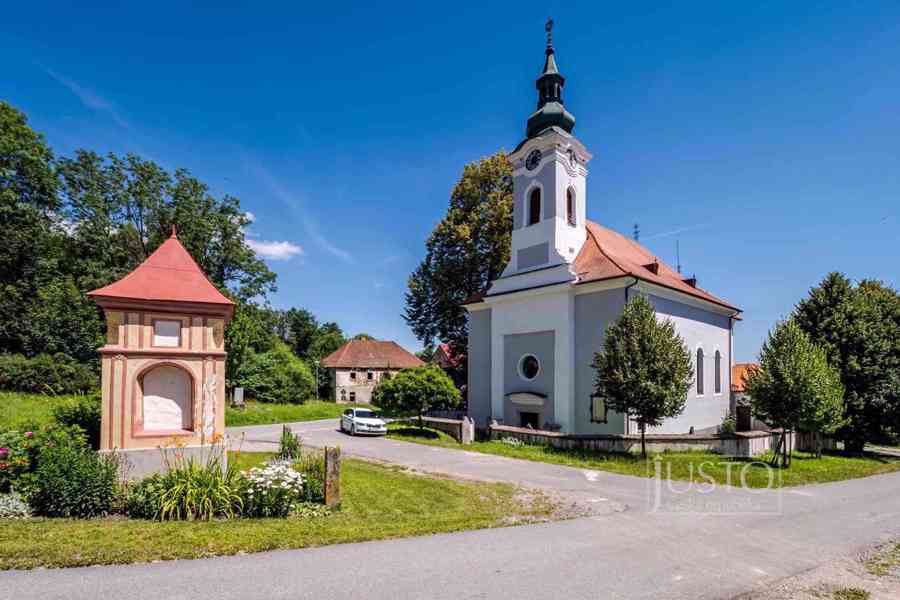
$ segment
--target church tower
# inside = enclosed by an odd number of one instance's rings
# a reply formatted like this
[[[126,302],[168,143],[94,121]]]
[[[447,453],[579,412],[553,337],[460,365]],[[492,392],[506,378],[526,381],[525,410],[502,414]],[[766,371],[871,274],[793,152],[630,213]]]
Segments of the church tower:
[[[551,276],[555,281],[571,280],[574,275],[570,269],[586,238],[585,217],[587,164],[592,156],[572,133],[576,118],[565,109],[562,96],[565,79],[557,67],[552,40],[552,19],[546,23],[547,41],[543,71],[536,81],[538,96],[537,109],[527,120],[526,137],[509,156],[513,168],[514,190],[514,220],[510,261],[500,279],[536,271],[559,271]]]

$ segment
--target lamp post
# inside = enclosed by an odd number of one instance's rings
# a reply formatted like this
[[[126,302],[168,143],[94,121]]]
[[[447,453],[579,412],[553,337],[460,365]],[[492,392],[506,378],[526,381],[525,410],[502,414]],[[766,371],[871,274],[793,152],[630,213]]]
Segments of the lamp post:
[[[319,380],[319,360],[314,360],[315,370],[315,381],[316,399],[319,400],[319,391],[320,387]]]

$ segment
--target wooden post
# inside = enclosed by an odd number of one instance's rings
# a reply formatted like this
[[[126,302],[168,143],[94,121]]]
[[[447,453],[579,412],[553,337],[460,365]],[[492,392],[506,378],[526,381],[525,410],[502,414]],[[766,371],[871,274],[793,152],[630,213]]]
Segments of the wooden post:
[[[341,503],[340,490],[341,460],[339,447],[328,447],[324,448],[325,460],[325,505],[332,508],[338,507]]]

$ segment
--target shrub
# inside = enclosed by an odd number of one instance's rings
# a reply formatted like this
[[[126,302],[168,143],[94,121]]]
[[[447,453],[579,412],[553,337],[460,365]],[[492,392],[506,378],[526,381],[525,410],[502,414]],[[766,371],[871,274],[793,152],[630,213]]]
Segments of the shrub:
[[[0,389],[33,393],[42,393],[55,395],[85,392],[99,388],[99,376],[91,366],[77,362],[64,354],[59,353],[54,355],[42,354],[30,359],[21,355],[0,355]]]
[[[252,517],[285,517],[291,514],[304,499],[304,477],[289,464],[282,461],[277,461],[262,467],[252,468],[244,474],[248,483],[245,489],[244,500],[244,515]]]
[[[161,498],[162,494],[165,490],[162,480],[162,475],[155,474],[140,481],[128,484],[124,494],[124,511],[129,517],[139,519],[156,520],[160,518]]]
[[[304,478],[304,501],[312,503],[320,503],[324,502],[325,478],[325,461],[323,452],[314,451],[302,453],[295,463],[294,468],[302,474]]]
[[[315,394],[315,382],[308,366],[300,359],[284,344],[279,341],[271,351],[262,353],[250,352],[239,368],[233,384],[244,388],[246,396],[262,402],[281,403],[303,403]]]
[[[18,493],[10,493],[8,494],[0,494],[0,520],[5,519],[24,519],[31,516],[31,509]]]
[[[278,458],[284,460],[298,459],[301,455],[302,449],[302,443],[300,437],[293,434],[289,426],[285,425],[283,427],[278,454]]]
[[[36,513],[41,516],[87,518],[109,514],[116,500],[117,489],[118,461],[116,456],[110,454],[102,455],[92,450],[73,444],[49,445],[40,452],[37,467],[29,477],[25,488],[29,504]]]
[[[99,450],[101,425],[101,401],[99,393],[91,393],[62,403],[55,406],[52,411],[53,418],[62,425],[77,426],[83,430],[92,448]]]
[[[723,420],[719,428],[719,433],[724,434],[734,434],[736,431],[736,419],[734,414],[728,414]]]
[[[232,466],[223,469],[222,458],[225,450],[220,446],[212,446],[204,463],[200,463],[191,458],[185,458],[176,452],[174,459],[167,455],[166,460],[168,470],[159,477],[160,489],[158,499],[158,509],[156,517],[162,520],[210,520],[216,517],[230,518],[241,514],[243,503],[242,499],[245,482],[238,471]],[[144,490],[149,494],[151,489]]]
[[[0,433],[0,493],[6,493],[18,487],[25,476],[31,473],[37,468],[39,455],[44,448],[58,446],[85,447],[85,439],[81,428],[63,426],[55,424],[48,424],[34,431],[9,431]]]

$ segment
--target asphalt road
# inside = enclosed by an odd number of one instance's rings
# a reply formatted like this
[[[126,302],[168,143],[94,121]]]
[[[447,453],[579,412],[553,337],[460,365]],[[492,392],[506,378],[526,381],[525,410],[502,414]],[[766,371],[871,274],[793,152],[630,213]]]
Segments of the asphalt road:
[[[900,534],[900,474],[772,492],[750,493],[735,488],[658,490],[642,479],[385,440],[343,436],[331,421],[299,424],[294,428],[311,445],[340,445],[346,454],[398,463],[417,469],[477,479],[513,481],[528,486],[555,490],[578,502],[598,507],[597,516],[555,523],[202,560],[124,566],[0,573],[0,598],[28,599],[135,598],[170,600],[204,597],[221,599],[460,598],[730,598],[796,574],[880,540]],[[244,432],[244,449],[270,449],[280,433],[280,425],[232,430],[231,435]]]

